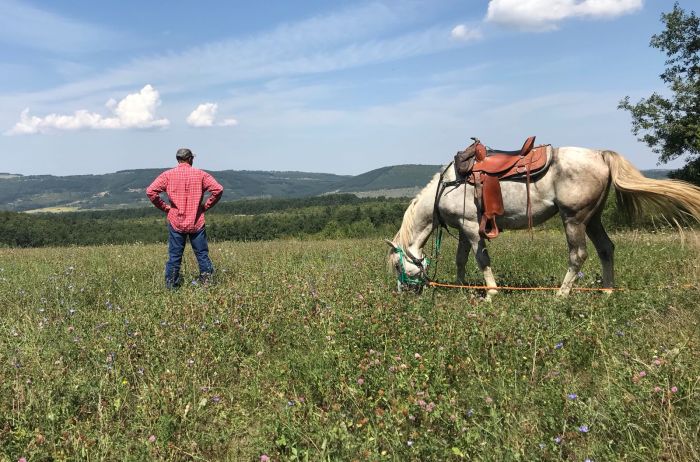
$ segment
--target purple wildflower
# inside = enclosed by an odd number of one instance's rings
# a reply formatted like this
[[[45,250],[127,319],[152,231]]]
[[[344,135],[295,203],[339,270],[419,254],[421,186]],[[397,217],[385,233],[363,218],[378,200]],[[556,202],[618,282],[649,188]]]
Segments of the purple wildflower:
[[[570,400],[576,400],[578,396],[577,395],[576,393],[571,393],[567,395],[567,398]]]
[[[589,427],[586,425],[584,424],[578,427],[579,432],[584,433],[588,433],[589,431]]]
[[[561,349],[563,346],[564,345],[563,342],[557,342],[559,343],[555,344],[554,348],[557,349]]]
[[[270,457],[268,455],[264,454],[263,453],[260,457],[260,462],[270,462]]]
[[[555,436],[553,439],[556,444],[561,444],[562,440],[563,439],[559,436]]]

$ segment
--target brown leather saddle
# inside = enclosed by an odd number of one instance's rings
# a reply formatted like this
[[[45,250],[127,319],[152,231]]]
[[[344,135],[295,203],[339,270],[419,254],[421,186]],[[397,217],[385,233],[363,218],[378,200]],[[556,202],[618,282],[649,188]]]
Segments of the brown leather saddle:
[[[526,180],[527,208],[529,227],[532,228],[532,214],[530,200],[530,183],[532,175],[542,172],[548,167],[548,152],[550,145],[534,146],[535,136],[530,136],[519,151],[507,151],[487,149],[478,139],[472,138],[475,142],[464,150],[457,153],[454,164],[457,175],[464,179],[475,187],[475,199],[481,210],[481,216],[479,230],[480,235],[488,239],[492,239],[498,236],[499,230],[496,224],[496,217],[504,214],[503,201],[500,184],[500,180]]]

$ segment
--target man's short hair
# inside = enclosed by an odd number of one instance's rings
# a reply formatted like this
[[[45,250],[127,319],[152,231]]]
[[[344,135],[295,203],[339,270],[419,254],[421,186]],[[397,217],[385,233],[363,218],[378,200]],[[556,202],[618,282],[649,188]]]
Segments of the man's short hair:
[[[194,157],[194,155],[189,148],[181,148],[177,150],[176,157],[177,160],[187,160]]]

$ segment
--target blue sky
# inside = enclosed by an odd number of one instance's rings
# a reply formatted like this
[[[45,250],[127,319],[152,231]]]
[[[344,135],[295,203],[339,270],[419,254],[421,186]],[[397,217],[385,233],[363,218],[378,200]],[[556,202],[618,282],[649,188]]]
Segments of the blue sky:
[[[0,0],[0,151],[4,159],[0,171],[25,174],[87,174],[138,168],[171,167],[177,147],[189,147],[198,155],[196,165],[207,170],[292,170],[356,174],[383,166],[404,163],[442,164],[475,135],[494,147],[515,148],[530,134],[543,143],[613,149],[631,159],[639,168],[655,168],[657,156],[630,134],[630,115],[615,108],[626,94],[634,100],[665,90],[659,78],[666,57],[648,46],[651,35],[661,30],[660,14],[673,8],[670,0],[427,0],[361,2],[337,1],[193,2],[99,2],[80,0],[53,2]],[[688,11],[695,7],[696,1],[679,2]]]

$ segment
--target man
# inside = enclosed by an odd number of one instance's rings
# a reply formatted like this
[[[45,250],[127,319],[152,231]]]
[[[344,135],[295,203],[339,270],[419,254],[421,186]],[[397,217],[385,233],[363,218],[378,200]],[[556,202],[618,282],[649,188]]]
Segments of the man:
[[[192,167],[194,156],[190,149],[183,148],[176,151],[177,166],[160,174],[147,189],[146,194],[155,206],[167,213],[169,236],[168,245],[169,259],[165,266],[165,284],[168,289],[176,288],[181,284],[180,271],[181,261],[188,236],[198,262],[200,273],[200,282],[205,283],[209,281],[214,269],[208,254],[204,212],[216,204],[222,196],[223,188],[210,174]],[[170,204],[163,201],[159,195],[166,191]],[[211,193],[204,205],[202,202],[205,190]]]

